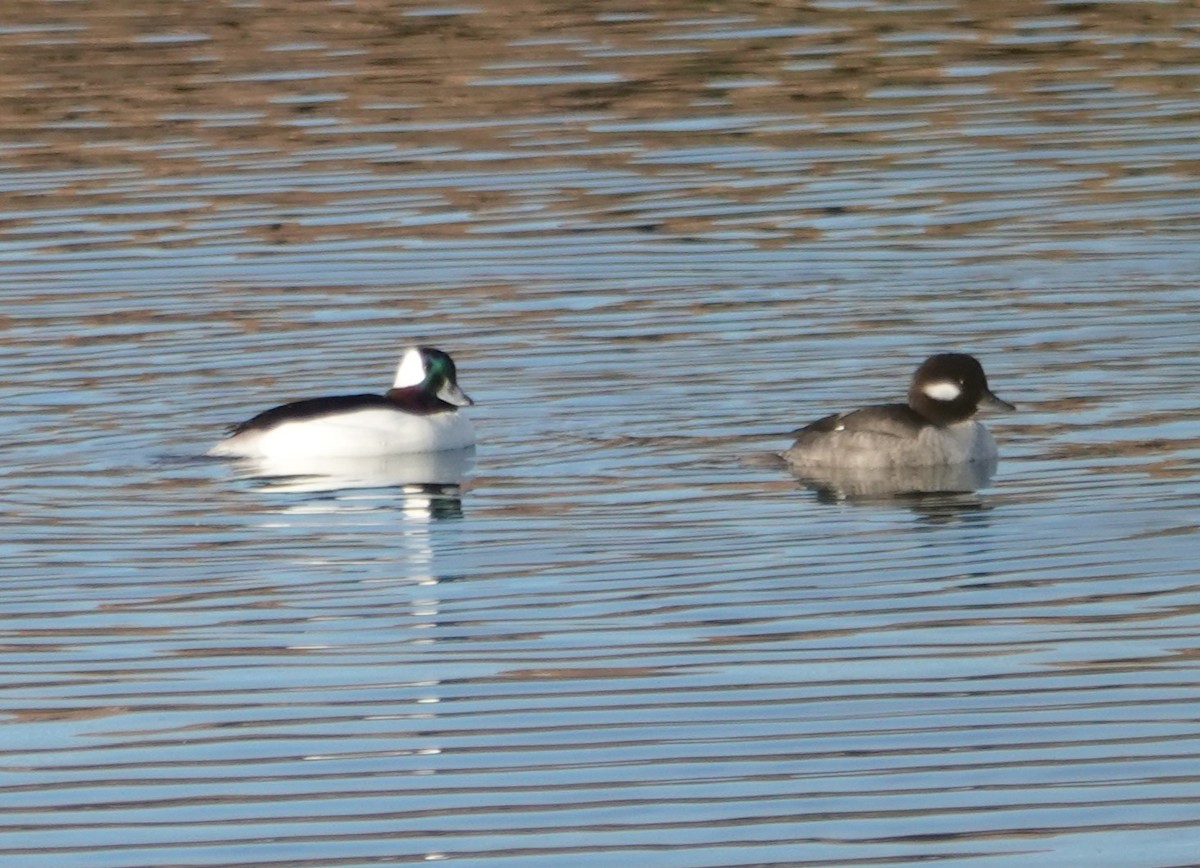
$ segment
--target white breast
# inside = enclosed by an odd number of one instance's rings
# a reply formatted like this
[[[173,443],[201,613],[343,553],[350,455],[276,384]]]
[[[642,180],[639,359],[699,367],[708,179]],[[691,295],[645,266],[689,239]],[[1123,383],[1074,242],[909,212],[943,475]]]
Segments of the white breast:
[[[313,456],[350,457],[427,452],[466,448],[474,445],[474,432],[470,421],[461,413],[451,412],[420,416],[383,408],[370,408],[351,412],[284,423],[264,431],[248,431],[222,441],[209,451],[211,455],[283,458]]]

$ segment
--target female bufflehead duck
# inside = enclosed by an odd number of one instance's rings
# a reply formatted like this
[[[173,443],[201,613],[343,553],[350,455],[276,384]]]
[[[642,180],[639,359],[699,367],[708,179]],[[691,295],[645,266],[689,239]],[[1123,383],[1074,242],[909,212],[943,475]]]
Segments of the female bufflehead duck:
[[[428,347],[411,347],[402,354],[393,386],[384,394],[360,394],[317,398],[292,402],[261,413],[231,429],[229,436],[210,449],[209,455],[250,458],[360,457],[461,449],[475,445],[472,423],[456,409],[474,403],[457,385],[455,364],[447,353]]]
[[[859,468],[944,465],[996,461],[997,453],[995,442],[987,428],[971,419],[981,403],[1009,410],[1016,409],[990,392],[982,366],[972,355],[958,353],[943,353],[929,357],[915,372],[908,393],[908,404],[885,404],[827,416],[797,431],[797,442],[783,455],[794,466]]]

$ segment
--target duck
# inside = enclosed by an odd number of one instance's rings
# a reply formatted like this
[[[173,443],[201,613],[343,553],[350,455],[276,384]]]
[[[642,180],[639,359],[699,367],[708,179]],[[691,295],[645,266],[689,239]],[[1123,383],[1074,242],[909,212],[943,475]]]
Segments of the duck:
[[[296,459],[329,457],[348,458],[436,452],[471,448],[476,444],[472,423],[458,409],[475,404],[458,386],[456,365],[448,353],[430,346],[412,346],[403,350],[392,387],[383,394],[368,393],[303,399],[269,409],[229,429],[228,435],[209,450],[208,455],[239,458]]]
[[[923,467],[996,462],[999,453],[993,436],[983,424],[972,418],[981,405],[1009,411],[1015,410],[1014,405],[997,397],[990,389],[982,364],[973,356],[959,351],[934,354],[921,363],[912,376],[905,403],[881,404],[829,415],[793,432],[796,442],[782,455],[793,468],[827,468],[858,469],[904,467]]]

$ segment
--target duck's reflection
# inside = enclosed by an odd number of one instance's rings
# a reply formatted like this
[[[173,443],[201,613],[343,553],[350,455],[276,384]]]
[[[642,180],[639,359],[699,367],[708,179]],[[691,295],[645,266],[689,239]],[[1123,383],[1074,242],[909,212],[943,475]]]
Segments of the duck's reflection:
[[[870,503],[893,502],[958,504],[962,509],[979,508],[982,502],[974,493],[987,486],[996,470],[997,462],[993,460],[950,465],[861,468],[827,467],[792,467],[792,473],[802,485],[815,492],[819,501],[830,503]]]
[[[473,463],[474,449],[363,458],[338,457],[268,458],[242,458],[234,463],[235,473],[249,481],[256,490],[266,493],[332,494],[370,489],[385,489],[399,492],[404,496],[404,512],[424,513],[433,518],[462,517],[461,487]]]

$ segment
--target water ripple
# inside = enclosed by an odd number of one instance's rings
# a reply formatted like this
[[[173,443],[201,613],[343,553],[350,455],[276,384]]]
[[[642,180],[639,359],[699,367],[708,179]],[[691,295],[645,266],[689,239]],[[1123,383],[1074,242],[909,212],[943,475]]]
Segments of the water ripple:
[[[817,865],[882,863],[1184,864],[1194,859],[1197,823],[1195,482],[1200,456],[1192,369],[1197,347],[1194,23],[1183,8],[1140,2],[1036,11],[1008,4],[947,20],[945,4],[816,3],[806,12],[742,4],[700,17],[656,4],[639,11],[433,6],[386,14],[353,6],[267,3],[176,12],[152,7],[24,7],[0,31],[8,72],[0,195],[6,504],[0,514],[0,669],[4,674],[0,857],[20,866],[359,866],[442,860],[471,865]],[[292,397],[385,387],[399,346],[413,340],[445,346],[457,359],[481,445],[459,486],[337,484],[302,474],[270,479],[201,457],[225,424]],[[796,426],[859,401],[895,398],[917,359],[951,346],[976,352],[1019,413],[988,418],[1005,455],[990,485],[972,493],[880,501],[814,491],[772,460]]]

